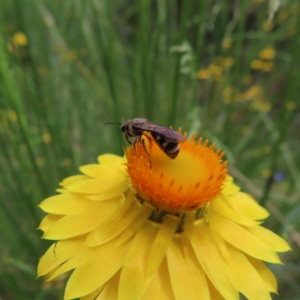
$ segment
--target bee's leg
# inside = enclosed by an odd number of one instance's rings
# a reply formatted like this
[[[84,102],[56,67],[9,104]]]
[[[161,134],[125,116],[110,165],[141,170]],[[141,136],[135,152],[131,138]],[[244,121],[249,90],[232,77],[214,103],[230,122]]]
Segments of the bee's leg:
[[[132,143],[129,139],[128,135],[125,135],[125,138],[127,142],[131,145],[132,145]]]
[[[133,141],[132,145],[134,146],[135,152],[135,156],[137,153],[137,143],[142,141],[140,141],[141,139],[140,135],[139,137],[138,135]]]
[[[144,149],[148,156],[150,167],[151,170],[152,168],[152,164],[150,154],[148,149],[147,148],[147,147],[151,149],[152,145],[151,139],[148,138],[144,136],[141,136],[140,139],[140,141]],[[148,142],[148,144],[147,146],[146,144],[146,138]]]

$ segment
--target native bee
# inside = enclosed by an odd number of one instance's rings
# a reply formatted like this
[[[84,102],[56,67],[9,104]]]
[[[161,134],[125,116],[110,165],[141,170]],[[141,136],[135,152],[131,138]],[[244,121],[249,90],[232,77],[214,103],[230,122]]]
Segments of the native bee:
[[[156,124],[151,122],[146,119],[140,118],[135,118],[135,119],[127,121],[123,123],[112,123],[115,124],[122,124],[121,129],[125,136],[127,142],[135,146],[138,142],[142,143],[145,150],[148,153],[143,139],[142,138],[144,132],[149,132],[153,138],[156,143],[167,156],[173,159],[177,157],[180,149],[179,142],[185,141],[185,137],[179,132],[173,129]],[[135,138],[132,143],[129,138]],[[108,124],[113,124],[111,123],[105,123]]]

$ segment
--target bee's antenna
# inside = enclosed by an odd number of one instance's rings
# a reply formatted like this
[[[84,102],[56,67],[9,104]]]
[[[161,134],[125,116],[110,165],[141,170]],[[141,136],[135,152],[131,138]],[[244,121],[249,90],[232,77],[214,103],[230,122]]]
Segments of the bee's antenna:
[[[112,124],[121,125],[124,123],[114,122],[106,122],[103,124],[107,125],[105,124]]]

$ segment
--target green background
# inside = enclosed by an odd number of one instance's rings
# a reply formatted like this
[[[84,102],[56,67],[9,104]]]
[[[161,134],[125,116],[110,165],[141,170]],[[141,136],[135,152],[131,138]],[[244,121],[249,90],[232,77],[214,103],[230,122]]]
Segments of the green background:
[[[278,279],[279,296],[274,295],[272,299],[300,299],[299,233],[300,215],[299,127],[300,123],[299,97],[300,87],[300,6],[298,0],[284,1],[244,1],[204,0],[200,1],[100,0],[14,0],[0,2],[0,195],[0,299],[62,299],[64,278],[45,284],[42,279],[36,280],[36,265],[49,244],[36,229],[44,215],[37,206],[44,199],[54,194],[59,183],[64,177],[79,173],[78,168],[81,164],[94,163],[99,154],[108,153],[122,154],[122,145],[127,145],[118,125],[104,125],[104,122],[119,122],[137,117],[142,117],[166,126],[181,127],[190,134],[194,132],[208,139],[226,152],[230,173],[243,190],[252,195],[272,213],[265,223],[266,227],[287,239],[294,250],[281,255],[284,266],[270,266]]]

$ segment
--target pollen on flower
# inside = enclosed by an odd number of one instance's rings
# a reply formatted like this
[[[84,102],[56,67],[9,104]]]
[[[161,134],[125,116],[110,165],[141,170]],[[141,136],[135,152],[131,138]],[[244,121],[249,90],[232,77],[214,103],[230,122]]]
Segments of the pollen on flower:
[[[178,155],[174,160],[168,157],[149,135],[146,136],[149,144],[146,148],[141,143],[137,143],[136,148],[132,146],[128,148],[126,152],[128,173],[131,179],[132,186],[143,199],[159,209],[165,210],[172,213],[180,213],[196,209],[216,198],[221,192],[227,173],[226,162],[222,162],[222,158],[225,153],[220,150],[214,151],[214,143],[208,148],[208,139],[202,144],[202,138],[195,142],[195,135],[190,139],[180,144],[180,151]]]

